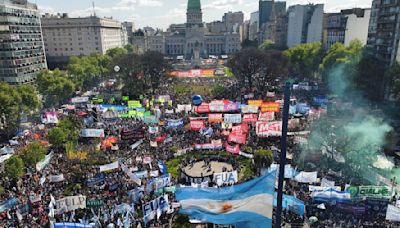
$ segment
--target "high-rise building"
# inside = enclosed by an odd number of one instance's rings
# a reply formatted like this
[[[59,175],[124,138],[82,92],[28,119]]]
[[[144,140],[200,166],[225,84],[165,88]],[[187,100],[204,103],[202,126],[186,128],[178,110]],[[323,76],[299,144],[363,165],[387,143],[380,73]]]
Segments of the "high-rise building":
[[[367,42],[368,34],[368,30],[371,10],[369,9],[353,8],[355,9],[349,9],[343,10],[339,13],[329,13],[325,15],[326,18],[324,44],[325,48],[330,48],[334,44],[338,42],[348,46],[351,41],[356,39],[360,41],[364,46]]]
[[[400,37],[400,1],[390,0],[373,0],[372,5],[370,22],[369,29],[368,40],[367,45],[373,49],[377,57],[385,62],[387,67],[393,64],[397,61],[400,61],[400,51],[399,47]]]
[[[0,81],[3,81],[14,84],[28,83],[34,81],[38,72],[43,69],[47,68],[40,23],[40,14],[36,5],[30,3],[25,0],[0,0]]]
[[[286,36],[282,39],[281,37],[286,35],[286,1],[259,0],[259,29],[258,40],[260,44],[266,40],[270,40],[274,43],[281,44],[285,45]]]
[[[105,54],[107,50],[114,48],[122,47],[128,43],[126,29],[122,26],[120,22],[110,18],[99,18],[94,16],[81,18],[69,18],[67,14],[59,15],[50,15],[48,14],[42,17],[42,27],[47,59],[50,68],[62,66],[67,63],[70,56],[86,56],[97,52]]]
[[[129,44],[132,44],[132,41],[133,33],[135,29],[134,27],[134,23],[132,22],[123,22],[122,24],[122,28],[126,30],[127,39]],[[123,35],[125,34],[124,32]]]
[[[237,30],[244,22],[244,16],[243,12],[239,11],[241,12],[231,12],[225,13],[222,19],[222,21],[225,25],[227,33],[228,32],[238,32]],[[234,29],[237,28],[236,30]]]
[[[290,48],[303,43],[308,43],[322,41],[322,37],[324,17],[324,4],[309,4],[307,5],[298,5],[290,6],[288,10],[288,19],[287,42],[287,46]]]
[[[251,21],[247,20],[240,26],[240,41],[243,42],[245,40],[249,39],[249,34],[250,22]]]
[[[257,12],[252,12],[250,16],[249,33],[249,40],[254,41],[255,39],[256,41],[258,37],[259,27],[259,11],[255,11]]]

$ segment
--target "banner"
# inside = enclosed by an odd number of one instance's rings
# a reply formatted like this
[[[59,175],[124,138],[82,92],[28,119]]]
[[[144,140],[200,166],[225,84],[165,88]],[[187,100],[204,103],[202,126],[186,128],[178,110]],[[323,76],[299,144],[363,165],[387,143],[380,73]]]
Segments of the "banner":
[[[260,137],[280,136],[281,136],[282,132],[282,122],[278,122],[276,121],[274,122],[257,122],[256,129],[256,134]]]
[[[239,110],[239,105],[237,103],[231,102],[229,103],[224,104],[224,112],[230,112]]]
[[[266,102],[261,105],[261,112],[280,112],[280,106],[281,104],[277,102]]]
[[[89,208],[93,208],[102,207],[104,205],[104,201],[103,200],[99,200],[93,199],[95,200],[90,200],[86,201],[86,207]]]
[[[202,105],[196,107],[196,109],[195,109],[197,113],[209,113],[210,111],[210,109],[209,104],[205,103],[200,104]]]
[[[177,129],[182,128],[184,127],[184,123],[183,119],[174,120],[170,119],[169,118],[166,122],[166,129]]]
[[[144,141],[143,139],[141,140],[140,140],[130,146],[130,149],[133,150],[140,146]]]
[[[245,134],[245,136],[248,132],[249,128],[247,124],[243,124],[239,125],[232,127],[232,133],[241,134]]]
[[[134,101],[128,101],[128,106],[129,108],[140,107],[138,108],[142,107],[142,106],[141,102],[137,100],[132,100]]]
[[[149,127],[148,131],[149,131],[150,134],[157,134],[159,131],[159,127]]]
[[[54,223],[54,228],[93,228],[93,225],[80,223],[64,222]]]
[[[46,155],[44,159],[40,161],[36,164],[36,170],[39,172],[43,169],[49,164],[51,159],[53,155],[53,152],[49,153],[48,155]]]
[[[1,213],[8,210],[12,208],[18,204],[18,202],[17,198],[13,197],[11,198],[10,198],[0,204],[0,213]]]
[[[190,104],[188,105],[182,105],[178,104],[176,109],[176,113],[185,112],[186,112],[186,113],[191,111],[192,110],[192,106]]]
[[[145,171],[136,172],[134,173],[136,177],[140,178],[138,179],[143,179],[148,177],[148,171],[145,170]]]
[[[87,103],[89,101],[89,97],[76,97],[71,99],[71,103],[75,104],[76,103]]]
[[[248,100],[248,105],[256,106],[257,107],[261,107],[261,106],[263,103],[263,101],[261,100]]]
[[[223,115],[221,114],[208,114],[208,122],[211,123],[221,123],[223,120]]]
[[[57,115],[57,113],[55,112],[44,112],[46,113],[42,114],[41,119],[42,123],[45,124],[57,124],[59,121]]]
[[[223,100],[221,104],[221,102],[218,102],[212,101],[209,105],[210,112],[223,112],[225,111],[224,106]]]
[[[262,121],[263,121],[267,122],[275,120],[275,113],[273,112],[263,112],[265,113],[260,113],[259,115],[259,119],[257,120]]]
[[[232,172],[214,173],[213,176],[213,181],[219,186],[221,186],[225,184],[233,184],[238,182],[238,174],[236,170]]]
[[[95,177],[92,178],[86,181],[86,185],[89,187],[93,187],[99,184],[100,184],[105,181],[106,178],[105,177],[104,173],[98,173],[100,174],[96,174]]]
[[[216,144],[210,143],[212,144],[195,144],[194,149],[197,150],[219,150],[223,148],[223,144],[221,143],[214,143]]]
[[[340,203],[336,203],[336,208],[337,208],[344,213],[348,213],[356,215],[364,215],[366,211],[366,207],[364,206],[356,206],[350,205],[347,203],[342,203],[338,202]]]
[[[120,168],[119,167],[119,162],[117,161],[106,165],[104,165],[100,166],[100,172],[108,171],[116,169]]]
[[[204,120],[191,120],[190,123],[191,130],[193,130],[197,131],[202,129],[202,127],[203,129],[205,125],[204,124]]]
[[[87,138],[103,138],[105,136],[104,129],[81,129],[80,133],[80,137]]]
[[[389,221],[400,222],[400,208],[398,208],[394,206],[389,204],[387,208],[386,217],[385,219]]]
[[[49,180],[51,183],[55,183],[64,181],[65,179],[63,175],[64,174],[59,174],[61,175],[53,175],[49,176]]]
[[[171,183],[171,176],[168,174],[161,176],[157,178],[151,179],[147,182],[146,191],[149,193],[160,188],[163,188],[167,186]]]
[[[144,222],[147,223],[152,220],[156,218],[156,216],[159,217],[158,215],[168,211],[169,207],[168,196],[166,195],[162,196],[161,196],[156,199],[144,204],[142,208],[144,217]]]
[[[74,196],[66,197],[56,201],[56,214],[63,214],[63,213],[79,209],[85,209],[86,207],[86,196],[78,195],[80,196]]]
[[[294,180],[300,183],[314,183],[318,182],[317,174],[319,173],[315,172],[303,172],[303,171],[301,172],[295,176]]]
[[[385,186],[351,186],[346,188],[347,189],[345,190],[350,192],[352,198],[390,198],[391,196],[391,192],[389,187]]]
[[[158,145],[157,141],[150,141],[150,147],[157,148],[158,146]]]
[[[324,187],[333,187],[335,186],[335,182],[334,181],[330,181],[324,178],[322,178],[321,181],[321,186]]]
[[[256,123],[257,121],[258,115],[256,114],[244,114],[243,118],[243,122],[246,123]]]
[[[136,140],[143,139],[145,136],[145,131],[142,129],[123,129],[120,134],[122,140],[131,140],[138,139]]]
[[[221,128],[224,129],[232,129],[233,125],[234,124],[230,123],[222,122],[221,124]]]
[[[240,149],[239,145],[232,146],[227,143],[225,143],[225,147],[227,152],[234,154],[238,154],[240,153]]]
[[[30,194],[29,197],[30,202],[33,203],[38,202],[42,200],[42,198],[40,194],[37,195],[33,193],[34,194]]]
[[[123,163],[123,160],[119,160],[119,165],[121,166],[121,170],[128,176],[130,177],[132,181],[134,181],[137,185],[141,186],[141,180],[136,174],[131,172],[129,168]]]
[[[150,177],[158,177],[159,175],[159,171],[157,170],[152,170],[154,171],[150,171]]]
[[[336,191],[341,191],[341,187],[340,186],[328,187],[317,186],[309,185],[309,192],[320,191],[325,191],[331,189],[332,189]]]
[[[241,107],[242,113],[249,114],[247,113],[252,113],[257,114],[259,110],[258,111],[259,107],[257,106],[250,105],[246,105]]]
[[[143,122],[146,124],[157,124],[159,120],[158,119],[157,117],[153,115],[148,115],[150,116],[144,116]]]
[[[315,202],[347,202],[351,200],[351,197],[349,192],[347,191],[343,192],[334,190],[335,189],[326,189],[328,190],[320,191],[316,191],[312,192],[311,196]]]
[[[224,117],[224,122],[227,123],[240,123],[242,122],[242,118],[241,114],[225,114]]]
[[[72,152],[74,151],[71,151],[67,152],[67,158],[70,160],[86,160],[88,156],[88,152],[80,151]]]
[[[237,133],[235,132],[231,132],[233,133],[229,134],[228,141],[230,142],[234,142],[238,144],[242,144],[242,145],[246,144],[246,138],[247,138],[246,134]]]

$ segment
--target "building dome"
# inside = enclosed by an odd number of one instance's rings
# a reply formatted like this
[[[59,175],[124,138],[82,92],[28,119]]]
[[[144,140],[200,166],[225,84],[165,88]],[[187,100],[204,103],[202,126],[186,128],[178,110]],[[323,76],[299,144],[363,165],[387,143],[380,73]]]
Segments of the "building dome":
[[[201,5],[200,0],[188,0],[188,8],[186,9],[191,10],[201,10]]]

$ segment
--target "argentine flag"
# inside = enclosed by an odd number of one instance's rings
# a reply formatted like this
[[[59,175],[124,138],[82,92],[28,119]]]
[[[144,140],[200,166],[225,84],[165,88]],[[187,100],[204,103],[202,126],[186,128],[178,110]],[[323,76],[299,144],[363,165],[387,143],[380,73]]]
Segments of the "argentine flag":
[[[272,218],[274,194],[275,172],[271,172],[263,176],[245,183],[229,187],[221,188],[178,188],[176,192],[176,199],[180,202],[181,206],[180,213],[184,214],[202,221],[206,221],[211,223],[223,225],[234,225],[237,227],[243,227],[247,228],[256,227],[260,227],[267,228],[272,226]]]

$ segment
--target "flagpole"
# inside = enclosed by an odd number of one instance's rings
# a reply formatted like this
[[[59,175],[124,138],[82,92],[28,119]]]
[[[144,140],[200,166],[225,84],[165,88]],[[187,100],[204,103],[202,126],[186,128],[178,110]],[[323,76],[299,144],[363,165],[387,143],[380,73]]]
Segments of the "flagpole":
[[[282,219],[282,210],[283,186],[285,166],[286,161],[287,139],[288,125],[289,113],[290,91],[290,83],[286,82],[284,93],[284,104],[282,122],[282,128],[281,147],[280,160],[279,173],[277,201],[277,208],[275,217],[276,219],[275,224],[275,228],[279,228],[281,227]]]

